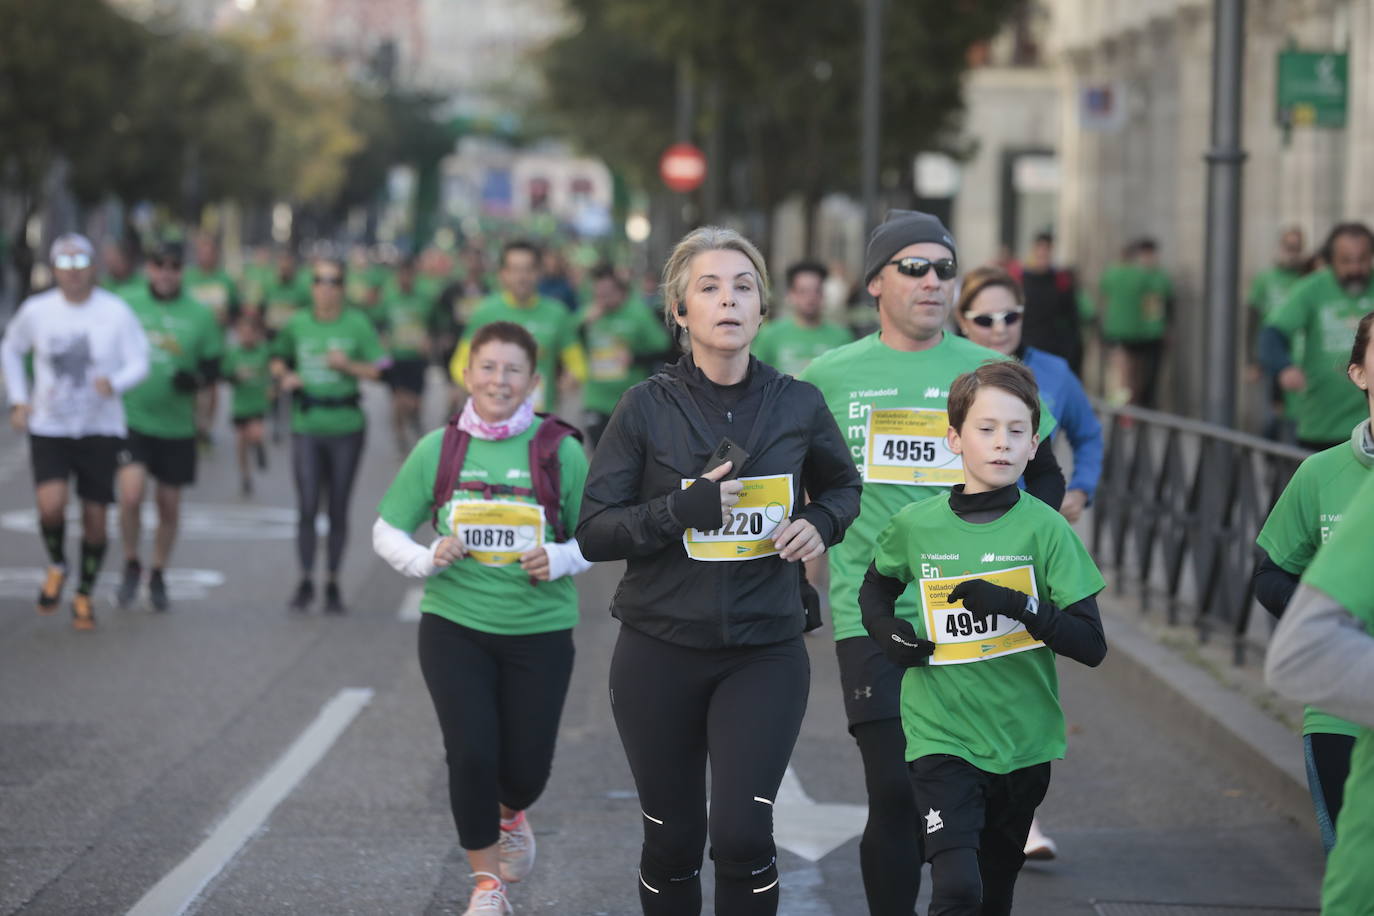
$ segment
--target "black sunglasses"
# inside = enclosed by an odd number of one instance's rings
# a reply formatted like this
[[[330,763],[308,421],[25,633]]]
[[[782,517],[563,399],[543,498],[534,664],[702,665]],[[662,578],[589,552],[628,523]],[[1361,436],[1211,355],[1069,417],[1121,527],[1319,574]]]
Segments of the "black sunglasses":
[[[148,262],[153,266],[160,269],[177,270],[182,270],[182,261],[172,258],[161,258],[153,257]]]
[[[974,315],[969,317],[972,322],[983,328],[991,328],[999,321],[1010,327],[1016,325],[1021,319],[1023,310],[1010,310],[1001,312]]]
[[[933,266],[938,278],[943,281],[952,280],[957,274],[957,264],[952,258],[944,258],[934,261],[922,257],[911,256],[890,261],[887,264],[895,265],[900,273],[917,278],[924,277]]]
[[[330,276],[312,275],[312,282],[317,285],[331,285],[340,287],[344,285],[344,280],[342,276]]]

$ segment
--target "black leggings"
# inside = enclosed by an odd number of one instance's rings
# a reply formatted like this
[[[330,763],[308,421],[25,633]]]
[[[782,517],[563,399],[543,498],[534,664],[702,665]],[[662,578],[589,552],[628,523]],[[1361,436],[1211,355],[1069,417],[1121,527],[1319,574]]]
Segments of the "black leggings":
[[[854,725],[851,730],[862,755],[868,803],[868,815],[860,845],[860,864],[869,916],[913,916],[919,891],[923,858],[921,824],[905,758],[906,742],[900,718],[886,718]]]
[[[449,777],[450,804],[462,848],[469,850],[487,849],[499,838],[500,804],[514,810],[526,810],[542,794],[550,774],[560,717],[572,672],[574,653],[571,629],[519,636],[489,634],[468,628],[431,613],[422,614],[417,645],[422,673],[436,710],[444,740]]]
[[[316,549],[316,517],[319,507],[322,485],[327,486],[329,526],[327,554],[328,571],[331,577],[339,570],[348,533],[348,511],[352,488],[364,446],[365,430],[342,435],[293,434],[293,465],[298,501],[297,549],[301,571],[308,578],[313,572]]]
[[[715,913],[719,916],[776,914],[779,898],[772,807],[799,731],[809,693],[809,659],[801,635],[774,645],[702,650],[673,645],[622,626],[611,663],[610,686],[613,713],[637,787],[643,815],[644,841],[640,860],[639,893],[643,912],[649,916],[697,916],[702,906],[699,873],[708,832],[715,869]],[[706,808],[706,764],[711,767],[711,803],[709,825]]]
[[[1329,855],[1336,842],[1335,826],[1342,806],[1344,789],[1350,770],[1351,756],[1356,739],[1348,735],[1315,733],[1304,736],[1306,766],[1309,788],[1313,799],[1324,850]]]

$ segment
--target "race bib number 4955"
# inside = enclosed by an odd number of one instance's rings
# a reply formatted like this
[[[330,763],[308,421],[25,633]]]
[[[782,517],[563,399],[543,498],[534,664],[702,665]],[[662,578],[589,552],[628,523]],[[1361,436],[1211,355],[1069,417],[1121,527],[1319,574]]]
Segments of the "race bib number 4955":
[[[980,619],[963,607],[962,603],[948,604],[948,596],[959,583],[977,578],[1031,595],[1037,594],[1033,566],[1026,565],[955,577],[920,579],[920,597],[929,639],[937,644],[929,664],[940,665],[971,663],[1025,651],[1045,645],[1033,637],[1018,620],[1002,615],[990,615]]]
[[[451,518],[451,531],[463,541],[470,557],[482,565],[496,567],[517,564],[522,554],[542,545],[544,529],[543,506],[509,501],[472,500],[454,503]]]
[[[707,531],[689,529],[684,533],[683,543],[690,558],[705,561],[740,561],[776,555],[778,551],[771,539],[783,522],[793,513],[793,478],[791,474],[758,477],[738,478],[744,486],[739,502],[731,511],[729,521],[719,529]],[[682,480],[684,489],[692,484],[693,480]]]
[[[864,466],[864,481],[916,486],[951,486],[965,482],[960,458],[949,449],[946,439],[948,416],[945,410],[918,408],[899,408],[895,409],[875,409],[870,412]]]

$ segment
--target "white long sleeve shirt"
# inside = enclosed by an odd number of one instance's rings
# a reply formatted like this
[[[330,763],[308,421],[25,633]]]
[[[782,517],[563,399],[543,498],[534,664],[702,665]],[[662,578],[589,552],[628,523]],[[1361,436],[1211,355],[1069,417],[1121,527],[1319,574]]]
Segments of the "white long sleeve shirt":
[[[149,344],[145,333],[130,307],[120,298],[97,287],[84,303],[71,304],[57,287],[26,299],[10,322],[0,343],[0,365],[11,405],[26,404],[30,406],[29,431],[34,435],[71,438],[100,435],[123,437],[127,434],[121,394],[141,382],[149,370]],[[104,377],[115,391],[111,397],[96,392],[95,379]],[[24,356],[33,352],[33,379],[31,384],[25,373]]]

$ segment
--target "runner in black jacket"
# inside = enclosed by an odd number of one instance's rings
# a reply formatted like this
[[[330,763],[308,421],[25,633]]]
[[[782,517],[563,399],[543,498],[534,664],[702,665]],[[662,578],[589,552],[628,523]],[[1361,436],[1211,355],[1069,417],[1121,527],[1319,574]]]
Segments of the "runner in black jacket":
[[[611,608],[623,624],[609,675],[614,716],[639,790],[645,836],[638,883],[645,914],[697,914],[701,907],[699,873],[706,834],[705,769],[710,759],[712,799],[709,829],[716,880],[715,912],[721,916],[777,912],[778,883],[771,808],[800,727],[809,688],[809,661],[801,637],[805,622],[800,564],[838,542],[859,509],[860,482],[852,458],[818,389],[775,371],[748,354],[767,302],[767,271],[755,246],[732,231],[707,226],[680,241],[664,270],[665,312],[690,341],[689,355],[623,395],[591,464],[577,537],[587,560],[627,559],[627,569]],[[726,439],[736,444],[735,459],[702,474]]]

